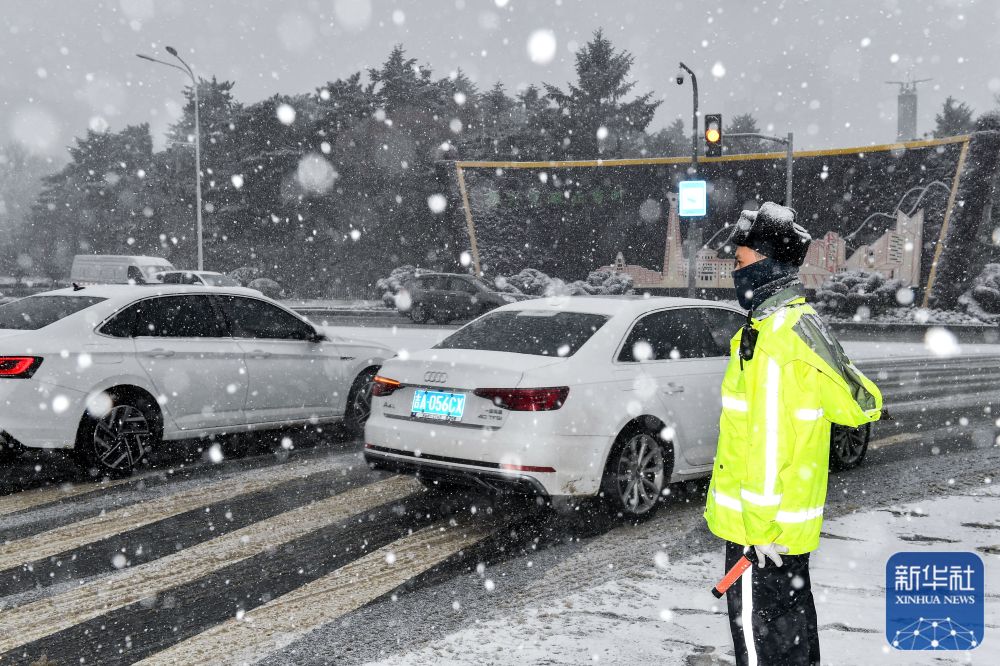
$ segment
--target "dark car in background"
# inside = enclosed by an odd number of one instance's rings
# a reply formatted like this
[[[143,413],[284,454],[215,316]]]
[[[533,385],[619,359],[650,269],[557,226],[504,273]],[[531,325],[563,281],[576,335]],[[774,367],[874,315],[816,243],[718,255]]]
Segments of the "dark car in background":
[[[480,277],[464,274],[431,273],[418,276],[405,285],[411,299],[411,306],[407,314],[416,323],[424,323],[431,320],[440,323],[446,323],[451,320],[472,318],[505,304],[519,301],[530,297],[524,295],[501,292],[490,282]]]

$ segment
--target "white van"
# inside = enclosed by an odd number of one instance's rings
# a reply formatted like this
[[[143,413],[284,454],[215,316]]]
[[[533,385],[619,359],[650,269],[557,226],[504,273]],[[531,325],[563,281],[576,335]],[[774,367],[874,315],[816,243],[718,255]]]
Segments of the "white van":
[[[159,257],[114,255],[76,255],[72,264],[70,280],[74,283],[87,285],[94,284],[127,284],[131,282],[138,284],[154,281],[153,275],[158,272],[175,270],[173,265],[165,259]]]

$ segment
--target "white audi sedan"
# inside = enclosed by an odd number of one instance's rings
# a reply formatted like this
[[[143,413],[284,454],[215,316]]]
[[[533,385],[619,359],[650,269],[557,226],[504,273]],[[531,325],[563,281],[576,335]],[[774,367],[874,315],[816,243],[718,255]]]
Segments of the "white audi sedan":
[[[534,300],[503,306],[467,324],[430,349],[386,361],[374,382],[371,416],[365,430],[365,458],[372,467],[417,475],[428,487],[476,486],[494,491],[511,490],[546,496],[604,496],[614,513],[634,519],[652,513],[667,483],[710,474],[716,449],[721,409],[720,389],[732,337],[745,320],[744,312],[716,302],[676,298],[620,297],[569,297]]]
[[[249,289],[160,285],[109,285],[57,290],[0,305],[0,443],[7,452],[24,448],[74,449],[81,464],[106,474],[127,473],[160,441],[342,421],[359,436],[369,412],[371,384],[380,364],[393,353],[379,344],[342,339],[319,330],[295,313]]]

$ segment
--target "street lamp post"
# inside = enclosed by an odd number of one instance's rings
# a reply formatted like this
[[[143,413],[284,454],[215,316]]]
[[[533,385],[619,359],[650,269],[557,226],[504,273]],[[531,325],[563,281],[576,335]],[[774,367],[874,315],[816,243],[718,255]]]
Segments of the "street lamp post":
[[[687,243],[688,247],[688,295],[693,298],[697,296],[696,276],[697,260],[697,253],[701,247],[703,234],[701,218],[693,218],[688,221],[689,226]],[[694,176],[697,172],[698,154],[698,96],[697,79],[694,71],[681,61],[678,65],[682,71],[677,72],[676,81],[677,85],[683,85],[684,79],[683,71],[690,75],[692,86],[693,107],[692,116],[692,152],[690,174]]]
[[[698,145],[697,141],[698,133],[698,94],[697,79],[694,71],[681,61],[678,66],[683,70],[687,72],[691,77],[693,100],[692,125],[692,170],[696,173],[698,160]],[[678,73],[676,79],[677,85],[682,85],[684,77],[682,73]]]
[[[198,258],[197,263],[199,272],[204,269],[203,234],[201,169],[200,162],[200,128],[198,83],[192,68],[178,54],[175,48],[166,45],[165,50],[179,61],[184,67],[143,54],[136,54],[139,58],[177,69],[187,74],[191,80],[194,94],[194,102],[196,181],[196,218],[197,250]]]

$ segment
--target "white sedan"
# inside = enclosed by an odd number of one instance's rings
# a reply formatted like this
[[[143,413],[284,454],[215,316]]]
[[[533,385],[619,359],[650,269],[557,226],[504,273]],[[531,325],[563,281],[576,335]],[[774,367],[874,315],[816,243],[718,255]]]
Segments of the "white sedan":
[[[546,496],[604,496],[615,514],[637,517],[652,513],[667,482],[705,476],[711,472],[719,432],[721,380],[728,360],[730,339],[747,318],[742,311],[715,302],[676,298],[612,297],[570,297],[521,302],[503,306],[467,324],[432,348],[385,362],[374,382],[371,416],[365,430],[365,458],[372,467],[414,474],[431,487],[471,485],[490,490],[514,490]],[[841,461],[847,466],[859,462],[868,440],[866,431],[853,436],[864,440],[847,448],[857,459]]]
[[[137,286],[107,285],[51,291],[0,306],[0,443],[6,451],[28,448],[74,449],[81,464],[104,473],[127,473],[144,458],[144,453],[162,441],[342,421],[359,436],[369,413],[371,382],[381,364],[392,352],[381,345],[338,338],[319,330],[300,316],[250,289],[157,285]]]

